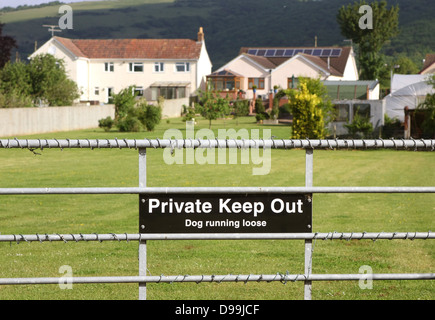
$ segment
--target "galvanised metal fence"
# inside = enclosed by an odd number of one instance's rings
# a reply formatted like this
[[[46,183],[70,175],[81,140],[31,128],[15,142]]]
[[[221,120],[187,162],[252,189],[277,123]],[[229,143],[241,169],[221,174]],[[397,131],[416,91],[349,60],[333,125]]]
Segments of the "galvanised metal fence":
[[[135,188],[15,188],[0,188],[0,195],[16,195],[33,194],[37,195],[84,194],[152,194],[165,193],[169,194],[186,193],[196,194],[207,193],[225,194],[240,193],[271,193],[278,192],[283,194],[332,193],[435,193],[435,187],[313,187],[313,150],[318,149],[389,149],[423,151],[435,151],[435,140],[404,140],[384,139],[364,140],[286,140],[282,139],[254,140],[221,140],[217,139],[209,140],[191,139],[175,140],[143,139],[145,140],[111,139],[92,140],[86,139],[43,139],[21,140],[15,139],[0,140],[0,148],[15,148],[28,149],[33,152],[38,149],[51,148],[86,148],[95,149],[104,148],[135,149],[139,151],[139,187]],[[312,274],[313,240],[319,239],[356,240],[370,239],[374,241],[383,239],[396,240],[435,239],[435,232],[384,232],[281,233],[266,234],[252,233],[227,233],[151,234],[70,234],[0,235],[0,242],[61,241],[65,242],[94,241],[139,241],[139,276],[89,277],[75,277],[71,279],[72,283],[139,283],[139,299],[146,299],[146,283],[222,282],[277,281],[284,282],[304,281],[304,299],[311,300],[312,281],[398,280],[435,280],[435,273],[346,274]],[[306,161],[305,187],[250,187],[230,188],[226,187],[158,188],[146,188],[146,153],[148,148],[248,148],[305,149]],[[203,275],[147,276],[147,240],[201,240],[215,240],[279,239],[294,240],[305,240],[305,263],[304,274],[289,274]],[[0,278],[0,285],[47,284],[59,284],[59,278]]]

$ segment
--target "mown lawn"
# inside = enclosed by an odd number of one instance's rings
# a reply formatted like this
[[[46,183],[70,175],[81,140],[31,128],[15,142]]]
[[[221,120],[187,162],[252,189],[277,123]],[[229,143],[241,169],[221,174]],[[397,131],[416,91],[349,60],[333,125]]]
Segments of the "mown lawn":
[[[69,195],[35,196],[0,196],[0,234],[111,233],[138,233],[138,197],[134,195]],[[251,274],[304,273],[304,241],[259,240],[223,241],[197,241],[148,241],[148,270],[151,275]],[[0,149],[0,187],[138,187],[138,152],[134,150],[45,149],[37,155],[25,149]],[[59,268],[64,265],[71,266],[74,276],[125,276],[138,274],[138,242],[67,242],[0,243],[0,278],[17,277],[60,277]],[[313,232],[408,232],[434,230],[435,194],[327,194],[313,196]],[[430,152],[396,151],[316,150],[314,154],[314,186],[433,186],[435,179],[435,154]],[[147,186],[304,186],[305,154],[303,150],[272,150],[271,170],[268,175],[252,176],[253,164],[167,165],[163,160],[163,150],[149,149],[147,155]],[[435,260],[435,245],[433,240],[362,240],[316,240],[314,244],[313,273],[358,273],[361,266],[370,266],[375,273],[432,273]],[[232,283],[148,284],[148,299],[303,299],[303,282],[245,283]],[[371,290],[361,290],[356,282],[328,282],[313,282],[313,299],[435,299],[435,286],[433,281],[376,281]],[[75,284],[72,290],[62,290],[56,285],[16,286],[0,286],[0,299],[138,299],[138,284]],[[122,133],[114,131],[107,133],[99,129],[28,136],[19,138],[96,139],[115,138],[124,139],[162,138],[166,129],[177,128],[185,132],[184,123],[179,119],[170,119],[168,124],[165,119],[153,133]],[[289,138],[290,126],[259,126],[249,118],[242,118],[237,121],[233,120],[215,121],[212,128],[217,136],[217,129],[270,129],[275,138]],[[208,122],[200,120],[195,129],[208,128]]]

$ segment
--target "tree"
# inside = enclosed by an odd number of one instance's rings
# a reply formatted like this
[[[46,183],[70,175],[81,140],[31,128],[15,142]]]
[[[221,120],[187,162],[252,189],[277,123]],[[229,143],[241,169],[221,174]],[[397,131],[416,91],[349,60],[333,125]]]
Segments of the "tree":
[[[109,117],[99,120],[99,126],[108,132],[114,124],[121,132],[138,132],[143,130],[144,128],[148,131],[153,131],[156,125],[161,122],[162,114],[162,107],[163,101],[160,97],[157,106],[146,103],[148,102],[144,99],[137,101],[135,93],[134,86],[130,86],[123,89],[117,94],[112,95],[115,106],[115,119],[113,120]]]
[[[313,89],[313,84],[307,79],[301,79],[298,86],[298,90],[290,89],[285,91],[289,100],[290,109],[293,116],[293,125],[292,138],[297,139],[322,139],[326,136],[325,121],[325,112],[323,99],[315,93],[309,91]]]
[[[43,54],[35,57],[31,60],[28,66],[28,70],[32,88],[32,96],[35,103],[39,100],[46,103],[51,106],[71,105],[79,96],[77,85],[72,80],[67,77],[66,71],[63,60],[57,59],[53,56],[49,54]]]
[[[199,91],[200,96],[199,103],[197,103],[195,107],[195,111],[199,113],[205,118],[209,120],[209,130],[211,127],[212,120],[216,120],[217,118],[222,117],[229,115],[230,111],[229,101],[228,97],[223,98],[219,94],[215,94],[211,89],[204,91]]]
[[[419,68],[417,66],[411,59],[406,56],[402,55],[400,55],[394,60],[394,64],[392,64],[399,67],[395,69],[395,73],[402,74],[416,74],[419,72]]]
[[[2,69],[9,60],[10,62],[10,58],[12,50],[12,49],[17,48],[17,45],[15,40],[11,37],[2,35],[2,30],[4,26],[5,25],[0,23],[0,69]]]
[[[26,65],[20,62],[11,64],[9,61],[0,71],[0,108],[15,108],[32,107],[33,105],[31,97],[31,89],[30,80]]]
[[[370,5],[364,0],[340,7],[337,17],[337,21],[340,27],[342,35],[349,39],[352,39],[353,43],[357,44],[358,61],[360,66],[360,75],[361,79],[369,80],[378,79],[380,71],[383,65],[383,58],[380,52],[384,44],[392,38],[398,35],[399,31],[398,25],[399,9],[398,5],[387,8],[387,3],[385,0],[372,2]],[[360,12],[360,8],[370,8],[370,12],[365,13],[370,15],[372,24],[364,24],[364,16]]]
[[[79,98],[78,88],[74,81],[70,80],[67,76],[63,61],[55,58],[51,54],[35,56],[28,65],[22,62],[11,63],[7,63],[0,72],[0,90],[5,96],[12,97],[21,97],[22,102],[26,104],[25,106],[31,106],[32,104],[45,103],[52,106],[72,105],[75,99]],[[23,103],[18,103],[17,105],[13,104],[5,107],[14,107],[23,106]],[[18,99],[12,99],[16,104]]]

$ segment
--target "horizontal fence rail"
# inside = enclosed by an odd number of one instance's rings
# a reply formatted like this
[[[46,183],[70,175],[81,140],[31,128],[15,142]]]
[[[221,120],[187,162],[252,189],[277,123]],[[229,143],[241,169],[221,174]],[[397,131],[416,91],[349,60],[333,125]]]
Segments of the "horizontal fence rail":
[[[38,194],[42,195],[59,194],[57,195],[66,194],[162,194],[160,193],[171,194],[183,193],[192,194],[223,193],[230,194],[261,193],[276,193],[289,194],[298,193],[302,194],[307,193],[435,193],[435,187],[227,187],[190,187],[186,188],[180,187],[147,187],[143,188],[137,187],[115,187],[109,188],[93,187],[85,188],[0,188],[0,195],[34,195]]]
[[[252,274],[248,275],[201,275],[153,276],[124,276],[102,277],[64,277],[58,278],[54,277],[38,278],[0,278],[0,285],[24,285],[47,284],[57,284],[67,282],[78,284],[105,283],[184,283],[193,282],[197,283],[206,282],[215,282],[219,283],[224,282],[266,282],[279,281],[283,283],[299,281],[342,281],[377,280],[431,280],[435,279],[435,273],[409,273],[405,274],[401,273],[381,274],[342,274],[338,275],[326,274],[311,274],[307,275],[303,274],[283,274],[279,273],[268,275],[256,275]]]
[[[183,139],[179,140],[157,139],[96,139],[92,140],[86,139],[27,139],[23,140],[15,139],[0,139],[0,148],[42,149],[49,148],[88,148],[92,149],[107,148],[131,149],[146,148],[255,148],[265,148],[288,149],[300,148],[305,149],[388,149],[419,150],[434,151],[435,147],[435,140],[427,139],[414,140],[412,139],[391,139],[353,140],[354,139],[340,140],[336,139],[332,140],[274,139],[237,139]]]
[[[271,234],[245,233],[235,233],[231,234],[213,233],[201,234],[203,233],[189,234],[129,234],[125,233],[121,234],[58,234],[44,234],[24,235],[20,234],[4,235],[0,235],[0,242],[17,242],[15,243],[25,242],[64,241],[62,242],[96,241],[100,242],[107,241],[131,241],[154,240],[245,240],[268,239],[275,240],[279,239],[284,240],[344,240],[348,241],[353,240],[412,240],[419,239],[423,240],[430,239],[435,239],[435,232],[430,231],[426,232],[351,232],[343,233],[339,232],[319,233],[275,233]]]

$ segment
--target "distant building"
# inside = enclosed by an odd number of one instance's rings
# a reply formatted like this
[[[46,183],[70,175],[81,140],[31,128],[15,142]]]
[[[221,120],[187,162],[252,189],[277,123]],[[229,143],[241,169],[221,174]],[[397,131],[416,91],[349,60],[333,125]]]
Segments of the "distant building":
[[[162,95],[166,100],[183,99],[189,103],[189,97],[196,94],[197,89],[206,89],[206,75],[211,74],[212,64],[206,49],[203,29],[200,28],[197,39],[88,39],[70,39],[55,36],[32,54],[29,59],[40,54],[48,53],[64,61],[69,77],[76,82],[81,93],[80,101],[95,104],[103,102],[107,103],[111,95],[129,86],[136,86],[136,93],[150,101],[155,101]]]
[[[403,122],[405,115],[404,109],[407,107],[411,110],[416,109],[419,104],[424,101],[428,93],[433,93],[433,88],[427,81],[431,75],[427,74],[407,75],[394,74],[392,80],[391,93],[384,98],[386,105],[386,114],[391,118],[396,118]]]
[[[234,95],[241,91],[246,93],[245,98],[250,99],[254,98],[253,87],[256,86],[256,96],[268,98],[270,94],[276,86],[284,89],[297,87],[298,77],[320,78],[322,80],[332,80],[355,81],[359,79],[357,67],[352,47],[307,47],[301,48],[255,47],[244,47],[240,49],[239,55],[213,73],[207,76],[207,81],[215,90]]]
[[[425,60],[424,59],[424,64],[422,70],[418,73],[421,74],[434,74],[435,72],[435,54],[427,54]]]
[[[379,100],[380,96],[380,85],[378,80],[341,81],[331,80],[326,80],[321,82],[325,85],[328,94],[331,99],[336,100]]]

